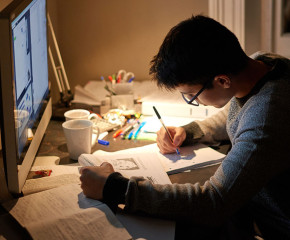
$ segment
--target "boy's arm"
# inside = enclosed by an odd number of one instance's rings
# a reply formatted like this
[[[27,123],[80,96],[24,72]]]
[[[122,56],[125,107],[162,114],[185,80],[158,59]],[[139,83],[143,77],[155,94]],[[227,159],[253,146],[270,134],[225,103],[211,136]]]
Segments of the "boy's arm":
[[[228,113],[230,106],[230,101],[224,108],[224,109],[219,112],[211,117],[208,118],[202,121],[198,121],[198,120],[184,126],[182,127],[185,129],[186,133],[186,138],[183,144],[184,145],[190,145],[197,142],[205,143],[211,145],[217,144],[221,141],[229,139],[227,133],[226,129],[226,125]]]

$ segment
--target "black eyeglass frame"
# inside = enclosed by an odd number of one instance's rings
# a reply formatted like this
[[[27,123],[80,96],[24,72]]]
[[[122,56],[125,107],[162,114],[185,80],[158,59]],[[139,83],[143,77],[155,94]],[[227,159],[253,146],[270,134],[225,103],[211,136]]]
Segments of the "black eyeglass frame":
[[[209,81],[205,83],[205,84],[198,92],[195,96],[194,96],[188,101],[184,95],[184,93],[181,93],[183,98],[187,104],[193,105],[195,106],[199,106],[199,103],[198,102],[194,103],[193,100],[194,102],[203,91],[204,91],[211,81],[210,79]]]

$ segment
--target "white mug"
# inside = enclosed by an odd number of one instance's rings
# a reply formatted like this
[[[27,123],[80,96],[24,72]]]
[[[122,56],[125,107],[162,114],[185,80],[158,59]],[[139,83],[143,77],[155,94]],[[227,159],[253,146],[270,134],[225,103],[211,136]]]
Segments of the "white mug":
[[[62,125],[66,139],[69,154],[70,158],[74,160],[78,160],[78,158],[81,154],[85,153],[90,154],[92,146],[97,142],[92,140],[93,126],[93,122],[89,120],[85,119],[80,119],[78,120],[70,120],[63,123]]]
[[[94,113],[91,114],[88,110],[82,109],[71,109],[73,110],[66,111],[64,114],[66,121],[80,119],[86,119],[90,120],[94,118],[98,118],[98,115]]]

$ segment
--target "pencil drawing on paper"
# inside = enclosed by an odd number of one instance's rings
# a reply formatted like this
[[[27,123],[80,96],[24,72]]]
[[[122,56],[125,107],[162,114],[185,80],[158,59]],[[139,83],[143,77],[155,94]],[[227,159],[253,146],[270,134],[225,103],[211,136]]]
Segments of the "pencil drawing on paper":
[[[136,170],[140,169],[136,162],[134,158],[122,158],[118,159],[111,160],[112,162],[112,164],[115,170]]]

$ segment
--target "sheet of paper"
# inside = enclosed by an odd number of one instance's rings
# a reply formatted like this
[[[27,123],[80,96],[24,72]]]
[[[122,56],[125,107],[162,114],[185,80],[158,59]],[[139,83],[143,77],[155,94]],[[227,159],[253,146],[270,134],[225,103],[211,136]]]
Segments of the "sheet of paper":
[[[63,185],[76,183],[80,183],[79,176],[80,178],[79,170],[80,166],[70,165],[45,165],[41,166],[33,166],[30,171],[52,170],[50,176],[48,176],[40,178],[31,179],[27,179],[22,190],[23,194],[26,195],[46,190],[61,186]]]
[[[75,174],[79,175],[79,167],[81,166],[73,165],[45,165],[43,166],[32,166],[31,171],[36,171],[49,169],[52,170],[50,177],[51,176],[57,176],[67,174]]]
[[[123,151],[111,153],[102,151],[97,151],[92,154],[99,158],[100,160],[108,162],[112,164],[115,171],[120,172],[124,176],[129,178],[133,176],[142,176],[149,180],[153,183],[162,184],[172,184],[168,176],[164,170],[160,162],[155,160],[159,158],[157,157],[157,153],[153,152],[144,152],[141,154],[135,151],[131,151],[129,155],[127,151]]]
[[[176,117],[162,116],[162,119],[165,125],[168,126],[173,126],[177,127],[185,125],[195,120],[194,118]],[[151,116],[153,117],[145,117],[144,120],[146,123],[144,127],[142,129],[143,132],[156,133],[162,126],[159,119],[155,116]]]
[[[39,192],[58,187],[69,184],[80,184],[79,174],[65,174],[61,175],[53,176],[39,178],[37,179],[27,179],[22,190],[23,194],[26,195]]]
[[[180,172],[186,170],[198,168],[214,164],[221,162],[225,155],[214,150],[213,149],[202,144],[197,144],[192,146],[188,146],[180,148],[180,156],[175,153],[162,155],[159,150],[156,143],[153,144],[150,144],[142,147],[127,149],[115,152],[113,153],[116,154],[121,154],[125,156],[130,156],[133,154],[139,156],[145,156],[146,153],[146,158],[143,160],[149,159],[154,160],[158,159],[161,163],[165,171],[170,174],[171,173]],[[95,153],[99,155],[103,154],[107,154],[106,152],[100,151],[96,151]],[[112,156],[114,155],[110,153],[108,153]]]
[[[26,196],[3,204],[6,209],[22,226],[26,228],[31,235],[33,239],[77,239],[131,239],[130,235],[106,205],[97,200],[89,199],[84,196],[80,187],[77,183],[68,185],[41,192]]]
[[[214,164],[220,163],[226,155],[214,150],[213,149],[202,144],[198,144],[198,145],[183,147],[180,150],[180,155],[175,153],[169,154],[164,154],[158,153],[158,157],[165,169],[166,173],[174,173],[179,171],[198,168]]]

